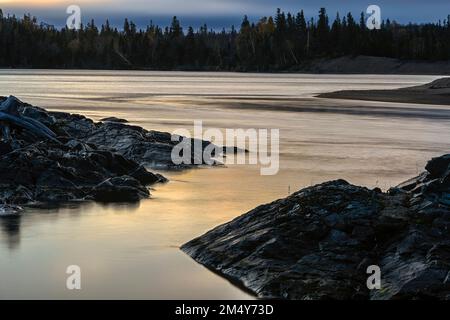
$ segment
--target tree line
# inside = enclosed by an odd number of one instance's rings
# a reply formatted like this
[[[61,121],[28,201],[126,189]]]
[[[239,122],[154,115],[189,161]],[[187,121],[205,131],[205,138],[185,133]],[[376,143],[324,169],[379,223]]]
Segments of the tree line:
[[[362,12],[358,20],[349,13],[344,16],[337,14],[332,21],[324,8],[321,8],[317,18],[306,19],[303,11],[294,14],[282,12],[279,8],[273,17],[264,17],[253,23],[245,15],[239,29],[232,26],[230,30],[215,31],[204,25],[197,30],[189,27],[184,31],[178,18],[174,16],[169,27],[162,27],[151,23],[144,29],[137,28],[136,24],[126,18],[122,29],[112,27],[108,21],[98,27],[93,20],[78,30],[71,30],[66,27],[61,29],[42,23],[29,14],[19,18],[9,15],[5,16],[0,9],[0,67],[49,68],[136,69],[182,70],[276,71],[297,69],[303,62],[318,58],[332,58],[347,55],[363,55],[420,60],[450,60],[450,14],[445,20],[434,23],[402,25],[388,19],[382,22],[380,30],[369,30],[366,26],[366,18]]]

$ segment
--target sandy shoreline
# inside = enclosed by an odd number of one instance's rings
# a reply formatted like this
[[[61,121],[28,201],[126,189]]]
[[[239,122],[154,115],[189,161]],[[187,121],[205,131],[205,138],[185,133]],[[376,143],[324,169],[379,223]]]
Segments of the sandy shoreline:
[[[422,104],[445,105],[450,105],[450,78],[443,78],[422,86],[411,87],[392,90],[346,90],[320,94],[316,97],[325,98],[358,100],[394,102]]]
[[[312,113],[323,114],[330,114],[356,116],[362,116],[400,118],[442,120],[450,120],[450,110],[443,104],[421,104],[412,98],[406,103],[415,103],[413,104],[400,104],[394,107],[391,105],[384,105],[377,103],[364,103],[364,101],[351,103],[344,101],[341,102],[334,99],[350,99],[352,98],[340,97],[333,92],[319,95],[319,97],[328,99],[303,98],[291,99],[280,98],[276,100],[258,99],[254,99],[250,101],[234,100],[236,101],[223,101],[216,103],[225,109],[250,110],[268,112]],[[354,100],[372,100],[367,98],[374,90],[364,90],[362,91],[354,91],[356,96],[352,96]],[[367,96],[359,92],[368,92]],[[378,101],[389,101],[386,99],[381,99]],[[382,90],[388,92],[390,90]]]

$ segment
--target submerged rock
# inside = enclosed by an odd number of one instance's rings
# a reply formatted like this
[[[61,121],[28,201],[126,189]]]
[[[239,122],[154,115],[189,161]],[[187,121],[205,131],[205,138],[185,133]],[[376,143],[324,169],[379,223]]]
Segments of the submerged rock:
[[[328,182],[301,190],[286,198],[258,207],[226,224],[222,225],[183,245],[181,249],[200,263],[252,291],[261,298],[305,299],[450,299],[450,193],[449,174],[450,154],[429,161],[426,173],[384,193],[377,189],[372,190],[352,185],[342,180]],[[381,290],[369,290],[366,284],[368,276],[367,267],[375,264],[381,268]]]

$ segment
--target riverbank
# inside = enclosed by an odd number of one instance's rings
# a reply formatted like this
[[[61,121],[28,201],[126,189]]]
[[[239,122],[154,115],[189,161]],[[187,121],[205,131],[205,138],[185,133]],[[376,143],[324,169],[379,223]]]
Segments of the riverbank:
[[[323,98],[358,100],[360,100],[394,102],[419,104],[450,105],[450,78],[443,78],[434,81],[428,84],[423,85],[392,90],[346,90],[320,94],[316,97]]]
[[[225,73],[262,74],[266,73],[271,74],[339,74],[368,75],[372,74],[381,75],[450,75],[450,61],[403,60],[399,59],[385,57],[365,56],[361,55],[355,56],[347,56],[349,55],[335,58],[324,58],[306,59],[301,61],[295,66],[288,68],[266,68],[262,69],[256,68],[222,68],[219,66],[205,66],[201,67],[189,66],[179,66],[171,68],[164,67],[158,68],[140,68],[127,66],[115,69],[98,67],[72,68],[34,68],[30,66],[16,67],[0,67],[0,70],[10,71],[19,70],[49,70],[73,72],[78,70],[95,71],[137,71],[170,72],[202,72],[206,73],[225,72]]]
[[[361,56],[345,56],[336,58],[320,59],[316,59],[303,62],[299,70],[306,73],[331,74],[383,74],[387,75],[391,74],[414,75],[450,75],[450,61],[437,61],[415,60],[402,60],[393,58],[369,56]]]

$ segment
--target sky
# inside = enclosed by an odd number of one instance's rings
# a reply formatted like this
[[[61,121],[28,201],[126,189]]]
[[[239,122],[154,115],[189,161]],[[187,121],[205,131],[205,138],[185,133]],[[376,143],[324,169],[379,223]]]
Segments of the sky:
[[[273,15],[279,6],[283,11],[296,12],[303,8],[307,17],[316,16],[320,7],[325,7],[333,19],[338,10],[341,14],[351,11],[356,17],[372,3],[380,6],[383,19],[389,18],[402,23],[414,22],[418,23],[429,22],[436,22],[440,19],[444,20],[450,12],[450,0],[375,0],[371,1],[357,0],[0,0],[0,7],[6,13],[20,15],[30,13],[41,21],[60,27],[64,25],[67,17],[66,8],[70,5],[75,4],[81,7],[83,24],[94,18],[98,25],[108,18],[113,25],[121,26],[125,17],[132,19],[139,27],[145,27],[152,19],[154,23],[164,26],[169,24],[172,16],[176,15],[180,19],[183,26],[191,25],[197,27],[205,23],[210,27],[219,30],[223,27],[229,29],[232,25],[239,26],[243,16],[248,15],[250,19],[256,21],[259,17]]]

